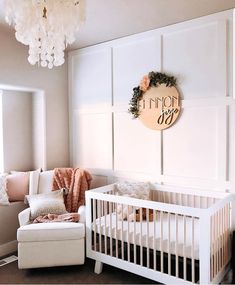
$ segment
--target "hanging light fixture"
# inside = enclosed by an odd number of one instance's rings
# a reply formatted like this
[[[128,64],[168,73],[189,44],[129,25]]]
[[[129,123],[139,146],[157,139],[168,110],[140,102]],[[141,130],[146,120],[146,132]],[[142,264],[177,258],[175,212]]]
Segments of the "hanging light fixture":
[[[84,6],[85,8],[85,0],[5,0],[5,16],[7,23],[14,26],[16,31],[15,35],[17,40],[22,43],[29,46],[29,52],[28,61],[33,65],[38,64],[43,67],[53,68],[53,66],[61,66],[64,62],[64,51],[67,46],[75,41],[75,35],[78,30],[80,25],[85,19]]]

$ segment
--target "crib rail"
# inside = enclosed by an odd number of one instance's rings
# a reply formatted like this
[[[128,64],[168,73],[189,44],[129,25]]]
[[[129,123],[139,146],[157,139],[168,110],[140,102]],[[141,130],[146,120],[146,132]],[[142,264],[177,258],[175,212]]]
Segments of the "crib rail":
[[[152,191],[152,200],[164,203],[178,205],[196,208],[202,209],[206,209],[210,207],[216,203],[220,199],[218,198],[192,194],[185,193],[181,193],[165,191]]]
[[[99,259],[113,258],[115,265],[117,260],[124,263],[126,268],[133,272],[144,276],[141,272],[148,270],[152,279],[160,281],[159,276],[163,276],[166,283],[175,283],[178,279],[182,283],[213,283],[218,275],[230,260],[230,198],[218,206],[219,202],[218,198],[182,194],[177,196],[172,193],[160,191],[154,195],[158,202],[141,200],[127,197],[115,196],[112,187],[106,186],[94,191],[86,192],[87,218],[87,254],[91,257],[99,256]],[[196,207],[189,207],[193,203]],[[132,270],[135,265],[137,271]],[[205,273],[205,269],[209,271],[209,274]]]

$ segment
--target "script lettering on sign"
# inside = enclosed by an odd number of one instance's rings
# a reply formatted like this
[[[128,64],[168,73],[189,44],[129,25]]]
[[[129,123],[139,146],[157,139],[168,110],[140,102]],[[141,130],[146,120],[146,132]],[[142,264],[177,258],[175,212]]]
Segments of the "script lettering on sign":
[[[151,129],[156,130],[160,130],[168,128],[174,124],[180,113],[180,97],[178,92],[175,87],[167,87],[163,84],[157,87],[152,87],[144,93],[142,100],[140,100],[138,104],[139,114],[140,112],[139,118],[145,126]]]

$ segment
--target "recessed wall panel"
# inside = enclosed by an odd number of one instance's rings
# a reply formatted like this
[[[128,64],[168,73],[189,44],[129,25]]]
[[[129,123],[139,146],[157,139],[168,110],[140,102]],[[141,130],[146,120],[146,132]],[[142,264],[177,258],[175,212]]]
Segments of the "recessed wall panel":
[[[161,65],[160,58],[160,38],[147,38],[143,40],[135,41],[131,41],[128,43],[121,45],[114,46],[113,51],[113,77],[114,103],[128,103],[132,96],[132,91],[135,86],[138,86],[141,80],[144,75],[151,71],[159,71]]]
[[[189,107],[183,109],[182,114],[177,123],[172,127],[163,131],[163,174],[167,176],[174,176],[190,178],[197,178],[209,180],[213,180],[217,179],[218,148],[218,133],[219,131],[217,126],[218,120],[216,107],[204,107],[199,108]]]
[[[99,50],[80,53],[72,58],[72,95],[73,93],[72,101],[72,105],[73,109],[77,109],[86,106],[94,105],[111,104],[111,49],[107,48]]]
[[[166,33],[163,36],[163,71],[168,72],[177,77],[179,87],[182,91],[183,98],[185,99],[221,97],[226,96],[226,40],[225,42],[226,30],[222,22],[213,22],[202,25],[194,26],[190,28],[177,30],[177,31]]]
[[[119,171],[139,172],[148,174],[149,173],[156,175],[160,174],[161,157],[160,152],[160,132],[153,131],[147,128],[137,119],[132,119],[129,113],[124,112],[115,113],[114,120],[114,170]]]
[[[112,169],[112,125],[111,114],[105,113],[103,114],[99,113],[97,114],[75,114],[74,118],[75,122],[74,123],[75,127],[74,132],[74,166],[80,167],[100,169]]]

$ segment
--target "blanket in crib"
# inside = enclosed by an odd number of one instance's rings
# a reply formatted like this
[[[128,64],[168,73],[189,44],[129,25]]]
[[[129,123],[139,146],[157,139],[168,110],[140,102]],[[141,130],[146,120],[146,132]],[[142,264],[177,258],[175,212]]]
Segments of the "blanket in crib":
[[[92,178],[89,172],[85,170],[78,168],[55,168],[54,170],[53,183],[53,190],[57,190],[63,188],[67,188],[68,190],[68,195],[65,196],[65,202],[66,210],[71,213],[72,212],[77,212],[80,206],[85,204],[85,191],[89,189]]]

